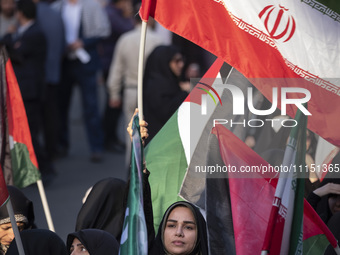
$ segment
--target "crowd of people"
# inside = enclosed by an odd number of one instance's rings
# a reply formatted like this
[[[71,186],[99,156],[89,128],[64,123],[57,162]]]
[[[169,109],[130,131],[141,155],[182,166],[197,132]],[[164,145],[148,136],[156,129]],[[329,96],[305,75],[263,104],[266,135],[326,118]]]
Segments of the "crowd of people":
[[[123,0],[70,0],[66,1],[28,0],[0,0],[0,44],[6,47],[16,75],[26,110],[34,148],[43,178],[47,181],[55,175],[54,161],[61,157],[67,156],[70,148],[69,119],[70,106],[75,85],[79,86],[82,103],[83,119],[92,162],[102,162],[104,150],[111,151],[126,152],[126,166],[128,166],[130,150],[129,138],[119,138],[117,129],[121,115],[126,126],[137,105],[137,74],[138,56],[141,27],[141,20],[138,14],[141,1]],[[150,21],[146,41],[146,59],[156,47],[171,42],[171,34],[165,36],[153,31],[156,25],[154,21]],[[187,73],[193,78],[202,74],[196,71],[208,61],[197,63],[195,58],[186,62],[192,64]],[[106,102],[98,102],[98,86],[105,84]],[[178,81],[190,78],[185,76],[184,62],[181,63],[180,74],[176,74]],[[149,75],[157,71],[154,65],[145,75]],[[184,48],[178,43],[179,52],[185,52]],[[100,111],[102,104],[106,104],[104,112]],[[150,93],[151,83],[145,93]],[[182,87],[186,92],[191,88],[187,87]]]

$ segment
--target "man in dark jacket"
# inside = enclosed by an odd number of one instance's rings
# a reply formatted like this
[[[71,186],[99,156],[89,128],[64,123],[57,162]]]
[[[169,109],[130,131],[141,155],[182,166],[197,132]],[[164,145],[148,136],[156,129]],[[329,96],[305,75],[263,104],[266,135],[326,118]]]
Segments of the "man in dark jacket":
[[[36,16],[36,5],[30,0],[22,0],[17,3],[17,13],[16,15],[19,22],[19,27],[13,34],[7,34],[4,38],[13,66],[14,71],[19,85],[26,111],[34,148],[38,161],[39,167],[43,174],[46,171],[50,171],[52,167],[46,157],[38,138],[41,131],[42,111],[41,103],[45,74],[46,44],[46,39],[41,29],[35,20]]]

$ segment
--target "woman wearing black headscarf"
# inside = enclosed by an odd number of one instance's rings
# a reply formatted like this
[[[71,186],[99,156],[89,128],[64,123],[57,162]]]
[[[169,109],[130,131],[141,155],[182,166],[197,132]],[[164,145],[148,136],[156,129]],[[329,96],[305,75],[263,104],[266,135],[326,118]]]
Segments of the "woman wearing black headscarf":
[[[31,229],[34,225],[34,217],[33,204],[20,190],[13,186],[7,186],[15,217],[19,230],[20,231],[27,229]],[[9,216],[6,205],[0,208],[0,254],[5,254],[9,246],[14,238],[14,236]]]
[[[151,140],[167,121],[177,109],[188,95],[188,91],[190,90],[190,84],[186,84],[185,88],[180,86],[180,77],[184,64],[183,58],[179,50],[173,46],[160,46],[155,48],[148,58],[146,64],[143,87],[143,99],[145,120],[149,123],[148,132],[149,136],[147,142]]]
[[[76,225],[76,231],[92,228],[104,230],[110,233],[119,241],[121,235],[126,207],[125,203],[126,199],[127,184],[123,180],[109,177],[111,178],[106,178],[96,183],[89,194],[78,215]]]
[[[96,229],[85,229],[74,233],[69,234],[67,238],[67,249],[71,255],[85,254],[92,255],[118,255],[119,249],[119,245],[117,241],[114,236],[107,232],[102,230]]]
[[[187,202],[182,201],[172,204],[166,211],[160,224],[157,235],[150,248],[149,255],[175,254],[190,255],[207,255],[208,253],[206,223],[204,218],[197,207]]]
[[[32,229],[30,230],[25,230],[20,233],[21,238],[25,253],[25,255],[67,255],[68,253],[65,245],[61,238],[55,233],[49,230],[43,229]],[[17,255],[19,254],[15,240],[11,244],[6,254],[7,255]]]

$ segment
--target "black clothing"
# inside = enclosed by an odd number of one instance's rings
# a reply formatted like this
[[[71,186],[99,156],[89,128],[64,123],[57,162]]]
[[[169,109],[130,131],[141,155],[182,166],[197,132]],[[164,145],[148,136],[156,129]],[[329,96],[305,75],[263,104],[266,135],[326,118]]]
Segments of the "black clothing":
[[[143,93],[144,111],[145,119],[148,123],[148,132],[149,136],[146,142],[151,140],[175,112],[188,95],[188,92],[182,91],[179,85],[179,78],[172,71],[169,65],[172,59],[179,51],[175,46],[157,46],[147,59],[145,71]]]
[[[61,238],[56,234],[50,230],[42,229],[33,229],[31,230],[25,230],[20,233],[21,239],[24,247],[25,255],[67,255],[68,253],[65,245]],[[15,240],[13,240],[6,254],[7,255],[17,255],[19,254]]]
[[[94,228],[104,230],[110,233],[119,241],[121,235],[126,207],[127,185],[124,181],[114,178],[106,178],[96,183],[93,187],[81,209],[78,214],[75,231],[78,231],[82,229]]]
[[[89,253],[91,255],[118,255],[119,249],[119,245],[117,241],[114,236],[107,232],[102,230],[96,229],[86,229],[73,233],[69,234],[67,238],[67,249],[69,252],[74,238],[76,238],[82,243]]]
[[[22,221],[25,225],[24,224],[24,229],[29,229],[33,227],[34,227],[34,222],[35,216],[34,218],[33,204],[19,189],[13,186],[8,185],[7,188],[10,196],[10,200],[12,204],[14,214],[17,218],[20,214],[21,215],[26,219]],[[0,206],[0,224],[4,224],[10,222],[8,211],[6,206],[2,206],[1,208]]]
[[[23,100],[41,100],[43,88],[44,80],[46,52],[46,39],[39,25],[34,22],[30,27],[19,36],[13,38],[11,34],[7,34],[4,39],[6,45],[11,59],[17,80],[19,85]]]
[[[149,250],[149,255],[157,255],[166,254],[164,247],[163,240],[163,234],[166,224],[166,222],[172,210],[178,206],[183,206],[189,208],[192,212],[196,221],[197,229],[197,238],[196,245],[193,251],[189,255],[197,255],[195,254],[207,255],[208,253],[207,232],[206,227],[206,223],[204,218],[197,207],[187,202],[183,201],[179,201],[171,205],[164,214],[164,215],[160,224],[157,235],[152,243],[152,245]]]

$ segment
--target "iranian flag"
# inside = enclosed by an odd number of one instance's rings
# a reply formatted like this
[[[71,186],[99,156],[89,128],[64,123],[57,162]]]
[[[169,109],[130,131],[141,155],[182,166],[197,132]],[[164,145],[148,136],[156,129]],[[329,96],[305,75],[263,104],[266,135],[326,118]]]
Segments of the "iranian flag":
[[[2,150],[1,151],[1,158],[6,157],[6,162],[3,169],[5,175],[6,183],[15,185],[20,188],[27,186],[34,183],[41,178],[36,157],[34,151],[25,110],[20,91],[12,66],[4,47],[0,47],[0,52],[0,89],[3,97],[0,102],[5,110],[1,112],[1,117],[2,121],[1,125],[5,126],[6,133],[2,133],[0,142]]]
[[[242,1],[220,0],[143,0],[140,14],[143,20],[147,20],[150,15],[166,28],[191,41],[221,58],[243,74],[270,100],[274,101],[273,86],[288,99],[300,98],[302,103],[308,101],[308,110],[311,115],[308,122],[308,128],[333,144],[340,146],[340,134],[336,129],[340,125],[338,115],[340,108],[340,85],[338,77],[340,66],[340,53],[339,49],[340,33],[340,10],[337,1],[323,1],[307,0],[297,1],[289,0],[282,2],[267,0],[250,0]],[[286,111],[293,118],[298,108],[288,103]],[[281,107],[281,98],[278,94],[278,106]],[[288,88],[290,92],[286,94],[283,90]],[[301,88],[303,92],[297,90],[293,88]]]

